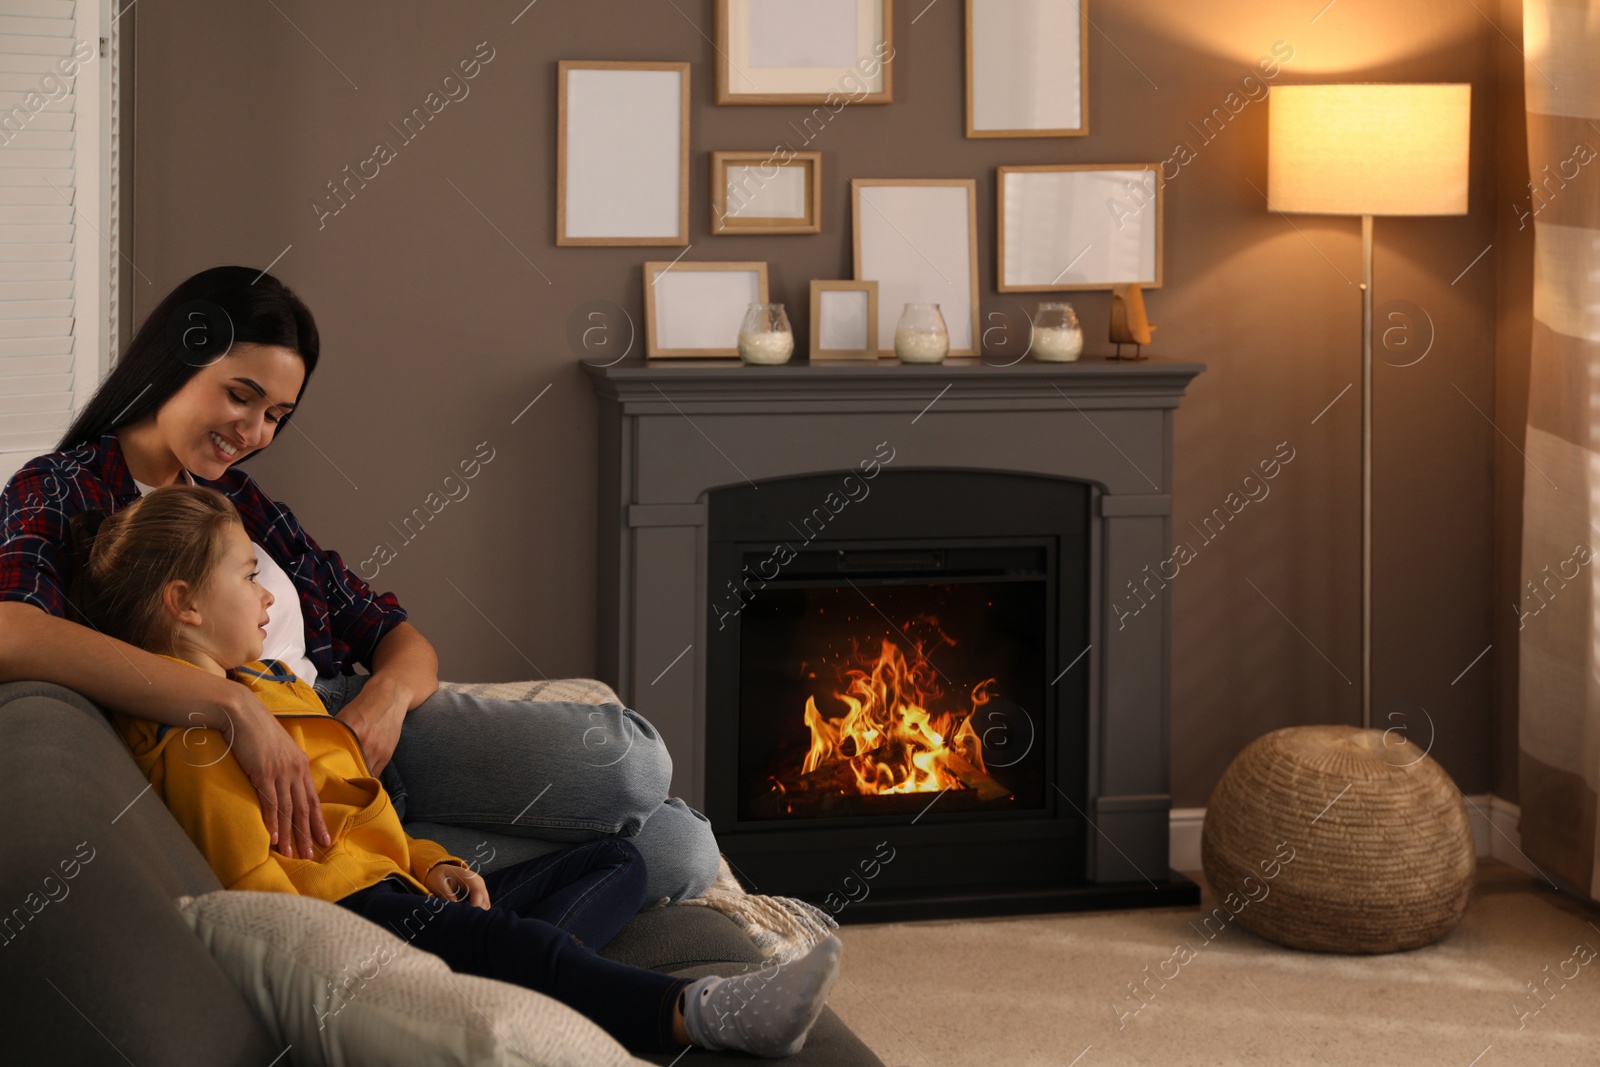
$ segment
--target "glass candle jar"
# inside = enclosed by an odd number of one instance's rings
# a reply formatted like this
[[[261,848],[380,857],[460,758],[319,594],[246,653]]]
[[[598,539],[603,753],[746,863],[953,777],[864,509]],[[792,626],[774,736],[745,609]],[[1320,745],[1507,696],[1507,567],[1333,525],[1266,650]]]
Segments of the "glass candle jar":
[[[902,363],[940,363],[947,357],[950,348],[947,328],[938,303],[907,303],[897,326],[895,334],[895,352]]]
[[[793,333],[783,304],[752,303],[748,307],[738,338],[738,352],[744,363],[754,365],[776,365],[786,363],[791,357],[794,347]]]
[[[1041,302],[1032,323],[1031,352],[1035,360],[1049,362],[1077,361],[1080,357],[1083,349],[1083,334],[1073,307],[1066,302]]]

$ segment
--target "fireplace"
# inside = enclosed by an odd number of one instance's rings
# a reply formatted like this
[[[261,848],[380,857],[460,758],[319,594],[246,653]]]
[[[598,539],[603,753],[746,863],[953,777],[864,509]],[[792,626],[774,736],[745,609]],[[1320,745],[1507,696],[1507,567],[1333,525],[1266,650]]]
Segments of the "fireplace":
[[[926,367],[870,364],[747,366],[706,361],[586,366],[601,398],[600,675],[656,725],[674,754],[673,792],[707,814],[733,869],[751,891],[807,898],[846,922],[1192,903],[1199,891],[1167,867],[1167,608],[1159,597],[1136,617],[1118,619],[1115,598],[1149,561],[1170,552],[1171,413],[1199,366],[1161,363],[987,366],[976,360]]]

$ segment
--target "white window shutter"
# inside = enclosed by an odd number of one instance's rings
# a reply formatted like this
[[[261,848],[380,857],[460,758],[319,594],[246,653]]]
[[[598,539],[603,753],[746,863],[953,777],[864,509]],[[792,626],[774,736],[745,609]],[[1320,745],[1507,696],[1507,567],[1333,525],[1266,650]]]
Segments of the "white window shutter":
[[[101,380],[115,345],[118,220],[116,182],[120,131],[116,130],[117,30],[111,0],[0,0],[0,479],[7,478],[28,459],[53,450],[61,433]]]

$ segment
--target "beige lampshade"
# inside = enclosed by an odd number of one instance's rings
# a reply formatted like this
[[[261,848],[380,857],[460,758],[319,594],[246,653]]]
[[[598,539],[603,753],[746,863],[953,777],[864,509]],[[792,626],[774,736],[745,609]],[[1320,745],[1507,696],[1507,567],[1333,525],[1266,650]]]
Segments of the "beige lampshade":
[[[1467,212],[1470,127],[1470,84],[1343,84],[1271,87],[1269,98],[1268,200],[1272,208],[1283,212],[1362,215],[1453,215]]]

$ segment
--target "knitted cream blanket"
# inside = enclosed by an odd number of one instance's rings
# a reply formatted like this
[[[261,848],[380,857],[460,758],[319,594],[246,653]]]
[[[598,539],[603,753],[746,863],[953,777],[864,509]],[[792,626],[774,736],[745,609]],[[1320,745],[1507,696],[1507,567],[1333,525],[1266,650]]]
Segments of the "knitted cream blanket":
[[[823,910],[801,900],[787,897],[750,894],[740,885],[723,856],[716,881],[700,896],[682,901],[680,906],[706,906],[730,917],[757,946],[765,958],[783,962],[802,955],[839,925]],[[602,682],[590,679],[548,679],[536,681],[497,683],[463,683],[441,682],[439,687],[489,699],[502,699],[541,702],[622,703],[613,690]]]

